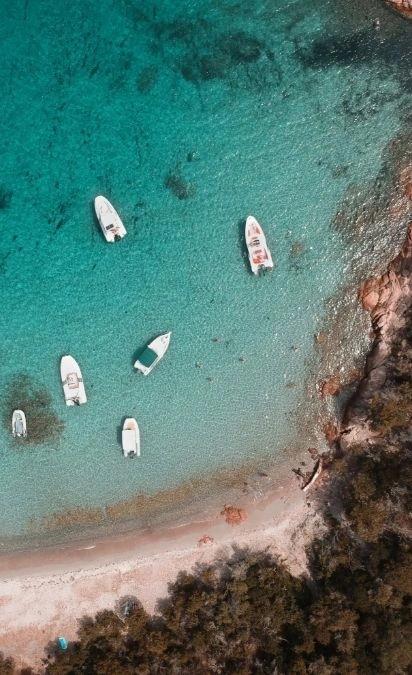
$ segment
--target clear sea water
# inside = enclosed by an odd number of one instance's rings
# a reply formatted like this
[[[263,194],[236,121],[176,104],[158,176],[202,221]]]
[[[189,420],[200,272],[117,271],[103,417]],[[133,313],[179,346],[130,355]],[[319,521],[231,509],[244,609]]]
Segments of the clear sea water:
[[[18,0],[11,4],[0,1],[0,167],[0,266],[1,308],[0,379],[4,393],[16,375],[23,372],[51,396],[53,409],[65,425],[60,437],[50,443],[20,447],[12,440],[8,424],[0,428],[0,537],[24,535],[32,518],[40,525],[50,514],[80,507],[101,507],[140,494],[153,494],[207,474],[269,456],[281,465],[299,444],[296,410],[311,405],[306,399],[308,378],[314,377],[314,335],[325,320],[325,302],[352,282],[347,244],[330,224],[349,186],[377,177],[384,147],[401,128],[412,90],[407,65],[412,44],[410,26],[376,1],[362,3],[270,0],[99,0]],[[248,272],[241,235],[242,221],[252,212],[263,225],[277,268],[258,280]],[[89,400],[82,408],[65,408],[59,377],[59,360],[67,352],[81,364]],[[128,236],[114,247],[105,243],[93,216],[92,202],[95,194],[105,194],[117,208],[127,228]],[[132,371],[133,357],[154,334],[172,330],[171,350],[149,379]],[[118,435],[123,417],[136,416],[142,430],[142,457],[135,463],[123,460]],[[362,332],[355,329],[349,352],[357,354],[363,348]],[[402,239],[383,239],[387,257]],[[380,31],[372,25],[376,16],[382,21]]]

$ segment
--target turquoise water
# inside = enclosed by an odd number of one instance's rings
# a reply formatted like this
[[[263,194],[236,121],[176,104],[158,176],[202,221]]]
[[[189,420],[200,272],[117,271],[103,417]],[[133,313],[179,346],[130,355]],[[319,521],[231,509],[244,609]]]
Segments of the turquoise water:
[[[292,458],[297,441],[296,410],[305,403],[316,332],[324,319],[325,300],[351,281],[347,250],[330,223],[348,186],[377,176],[383,147],[398,130],[411,95],[406,64],[411,44],[403,35],[410,27],[376,3],[372,10],[388,23],[377,33],[370,16],[344,3],[222,0],[59,2],[27,0],[9,5],[1,1],[0,71],[1,75],[0,280],[2,302],[0,378],[5,391],[16,374],[25,372],[48,393],[65,429],[56,441],[18,448],[6,427],[0,429],[0,532],[3,537],[24,534],[30,520],[75,507],[103,506],[140,493],[153,493],[221,467],[236,467],[244,461],[269,455],[283,463]],[[242,221],[252,212],[263,225],[277,268],[260,280],[248,273],[241,235]],[[86,407],[65,409],[59,378],[60,356],[70,352],[81,365],[89,400]],[[95,194],[105,194],[117,208],[129,232],[116,246],[106,244],[93,218],[92,203]],[[142,378],[131,367],[138,350],[157,333],[171,330],[171,350],[150,378]],[[123,461],[118,430],[125,415],[137,417],[142,433],[142,457],[134,463]],[[356,334],[350,351],[360,349]]]

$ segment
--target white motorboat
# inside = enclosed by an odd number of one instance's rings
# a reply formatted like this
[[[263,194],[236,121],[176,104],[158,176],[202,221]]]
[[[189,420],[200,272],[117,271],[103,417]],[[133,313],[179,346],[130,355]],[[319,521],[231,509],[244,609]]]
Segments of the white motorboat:
[[[126,418],[126,419],[123,425],[122,434],[122,443],[123,453],[125,457],[133,457],[140,456],[140,431],[137,422],[134,418]]]
[[[65,398],[67,406],[81,405],[87,402],[87,399],[81,371],[79,366],[73,357],[69,355],[62,356],[60,369]]]
[[[12,420],[12,435],[19,438],[27,436],[27,425],[25,413],[21,410],[17,409],[13,411]]]
[[[262,270],[267,268],[272,270],[273,266],[273,262],[271,254],[266,242],[266,239],[263,231],[257,220],[252,215],[247,217],[245,231],[245,236],[251,269],[254,274],[258,274]]]
[[[145,375],[148,375],[163,357],[169,346],[171,336],[171,332],[168,332],[159,336],[149,343],[138,359],[134,362],[134,367]]]
[[[123,238],[127,232],[117,212],[111,203],[104,196],[97,196],[94,201],[96,215],[106,240],[111,243]]]

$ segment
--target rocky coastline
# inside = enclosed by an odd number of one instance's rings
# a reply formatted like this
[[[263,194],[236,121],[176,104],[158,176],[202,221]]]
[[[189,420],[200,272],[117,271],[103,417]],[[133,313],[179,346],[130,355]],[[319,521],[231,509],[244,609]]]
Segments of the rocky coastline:
[[[371,349],[366,359],[363,375],[357,377],[353,370],[353,377],[343,384],[338,373],[318,383],[318,394],[321,399],[339,396],[346,386],[357,379],[358,384],[354,393],[345,407],[342,417],[331,420],[322,428],[330,450],[322,455],[311,447],[308,451],[314,461],[312,471],[303,475],[300,470],[294,470],[301,482],[300,489],[306,492],[316,484],[316,489],[327,484],[333,470],[334,460],[355,446],[367,445],[382,436],[373,428],[371,416],[374,401],[382,391],[396,365],[396,357],[392,364],[391,359],[395,343],[403,338],[402,334],[411,322],[410,312],[412,308],[412,219],[407,228],[406,237],[401,249],[382,275],[369,278],[361,284],[358,294],[359,300],[364,310],[369,311],[374,339]],[[403,192],[408,198],[412,207],[412,166],[403,172]]]
[[[412,0],[386,0],[387,4],[396,11],[406,18],[412,19]]]
[[[343,450],[356,443],[366,442],[377,436],[370,423],[371,406],[375,396],[381,391],[388,377],[390,370],[389,358],[391,354],[394,342],[405,325],[407,312],[412,305],[412,220],[408,226],[406,238],[400,252],[390,264],[386,272],[380,276],[365,280],[359,291],[359,298],[362,305],[370,314],[374,338],[373,346],[365,365],[365,372],[354,395],[347,405],[343,419],[338,440],[339,447]],[[406,187],[408,197],[412,201],[412,181]]]

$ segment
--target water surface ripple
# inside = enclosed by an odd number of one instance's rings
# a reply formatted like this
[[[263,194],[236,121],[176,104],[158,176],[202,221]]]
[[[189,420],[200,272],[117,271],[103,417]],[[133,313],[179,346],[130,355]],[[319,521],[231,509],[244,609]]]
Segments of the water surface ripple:
[[[350,2],[313,2],[205,0],[81,1],[67,3],[38,0],[10,3],[0,3],[0,72],[2,88],[0,103],[0,239],[2,427],[0,431],[0,535],[4,538],[26,533],[30,520],[40,524],[52,514],[82,507],[100,508],[140,494],[169,489],[221,468],[229,469],[270,456],[280,467],[292,462],[299,433],[295,413],[307,402],[307,382],[313,374],[314,334],[325,319],[325,300],[340,293],[352,279],[350,244],[331,223],[349,186],[372,180],[380,173],[382,150],[402,126],[411,97],[411,28],[373,1],[361,11]],[[24,372],[30,392],[41,392],[48,417],[63,422],[58,434],[30,446],[16,447],[9,430],[10,391]],[[241,232],[247,214],[253,213],[264,226],[276,265],[274,272],[256,280],[248,271]],[[90,402],[79,409],[65,408],[59,380],[59,359],[68,352],[81,363]],[[100,192],[114,202],[129,233],[117,246],[104,243],[92,214],[92,199]],[[132,371],[133,357],[153,335],[168,329],[173,333],[170,351],[153,375],[146,379]],[[122,460],[118,430],[124,416],[136,416],[142,431],[142,457],[133,463]],[[383,233],[375,260],[365,261],[365,269],[385,262],[401,239],[399,232]],[[355,325],[349,352],[356,355],[365,345]],[[373,16],[381,17],[381,30],[373,28]],[[308,435],[300,445],[314,441]]]

